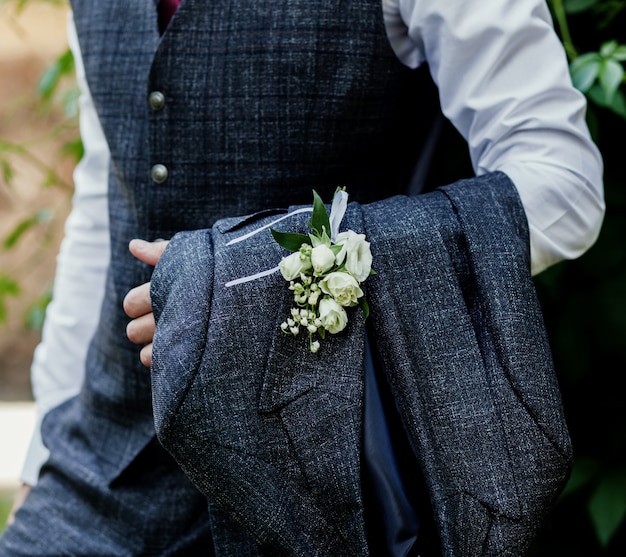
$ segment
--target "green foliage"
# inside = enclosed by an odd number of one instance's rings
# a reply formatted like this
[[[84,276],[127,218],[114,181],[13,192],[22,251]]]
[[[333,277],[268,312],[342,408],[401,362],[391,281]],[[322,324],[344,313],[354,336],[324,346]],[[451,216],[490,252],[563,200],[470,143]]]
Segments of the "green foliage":
[[[61,177],[57,168],[49,164],[36,154],[35,146],[52,142],[60,145],[57,160],[69,157],[76,162],[83,156],[83,146],[78,131],[78,89],[75,82],[75,67],[71,51],[67,47],[44,71],[38,81],[33,99],[34,107],[32,117],[55,123],[50,125],[45,137],[33,138],[26,142],[15,142],[0,138],[0,187],[13,189],[17,169],[27,166],[39,172],[41,188],[56,187],[66,191],[69,197],[74,187]],[[0,241],[3,250],[15,250],[26,233],[41,228],[38,237],[44,234],[44,239],[52,228],[62,226],[63,222],[57,222],[61,217],[49,207],[37,206],[8,232]],[[4,283],[0,283],[0,323],[7,320],[6,296],[20,296],[19,285],[23,274],[28,272],[27,268],[5,270]],[[24,316],[24,323],[27,328],[41,328],[46,305],[50,299],[50,292],[47,288],[28,307]],[[67,8],[67,0],[0,0],[0,15],[10,17],[21,12],[28,4],[43,3]],[[39,248],[47,249],[44,242]],[[3,10],[10,7],[13,11]]]
[[[48,222],[52,217],[52,212],[47,208],[36,212],[36,213],[26,219],[22,220],[4,240],[3,245],[5,249],[13,248],[26,231],[38,224],[44,222]]]
[[[16,280],[9,276],[3,273],[4,274],[0,274],[0,324],[4,323],[7,318],[6,298],[10,296],[14,297],[19,295],[20,289]]]

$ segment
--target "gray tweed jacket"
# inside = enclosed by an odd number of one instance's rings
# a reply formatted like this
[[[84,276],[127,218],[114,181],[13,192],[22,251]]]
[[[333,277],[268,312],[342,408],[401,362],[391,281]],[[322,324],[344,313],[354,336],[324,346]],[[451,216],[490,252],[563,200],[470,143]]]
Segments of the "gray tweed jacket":
[[[349,204],[343,226],[368,235],[377,273],[365,282],[374,334],[397,404],[426,479],[445,556],[523,556],[567,479],[571,460],[570,442],[541,313],[529,271],[527,223],[516,192],[506,175],[497,173],[459,182],[416,197],[396,197],[366,205]],[[291,295],[279,273],[228,288],[227,281],[275,266],[284,253],[267,231],[227,247],[227,241],[272,220],[265,213],[217,222],[213,228],[175,235],[152,276],[152,294],[157,326],[152,374],[153,398],[158,438],[212,503],[216,543],[225,555],[367,556],[360,485],[360,454],[362,422],[364,317],[358,308],[351,314],[347,331],[326,338],[318,354],[310,354],[306,341],[282,334],[278,327],[290,308]],[[277,229],[305,232],[306,214],[282,221]]]

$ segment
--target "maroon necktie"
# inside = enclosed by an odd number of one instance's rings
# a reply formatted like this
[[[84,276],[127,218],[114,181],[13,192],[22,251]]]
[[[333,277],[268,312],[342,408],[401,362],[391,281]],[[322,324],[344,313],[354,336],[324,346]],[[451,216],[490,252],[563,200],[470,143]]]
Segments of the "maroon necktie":
[[[158,8],[159,10],[159,25],[161,33],[164,31],[181,2],[181,0],[160,0]]]

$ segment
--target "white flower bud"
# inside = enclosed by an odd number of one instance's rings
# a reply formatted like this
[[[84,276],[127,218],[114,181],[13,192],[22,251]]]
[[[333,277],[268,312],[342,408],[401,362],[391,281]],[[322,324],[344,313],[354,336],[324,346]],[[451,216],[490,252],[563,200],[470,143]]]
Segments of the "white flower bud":
[[[310,349],[312,353],[316,353],[319,350],[320,346],[320,345],[319,341],[315,341],[311,344]]]
[[[320,292],[321,291],[317,290],[313,292],[312,292],[309,297],[307,301],[309,305],[313,306],[317,304],[318,300],[319,300]]]
[[[291,326],[290,331],[294,336],[299,334],[299,327],[292,327]]]
[[[321,244],[314,248],[311,253],[311,261],[313,269],[316,274],[320,275],[331,269],[335,263],[335,256],[332,250],[326,244]]]
[[[282,331],[286,331],[288,329],[288,325],[287,322],[282,322],[284,323],[281,323],[280,327]]]
[[[311,268],[311,259],[298,252],[294,252],[280,261],[279,266],[280,271],[285,280],[291,281],[301,275],[305,271]]]

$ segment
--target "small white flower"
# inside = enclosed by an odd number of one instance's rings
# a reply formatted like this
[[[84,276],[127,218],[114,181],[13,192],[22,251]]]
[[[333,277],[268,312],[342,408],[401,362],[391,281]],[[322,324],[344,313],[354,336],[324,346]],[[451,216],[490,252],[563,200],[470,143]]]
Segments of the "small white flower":
[[[284,323],[281,323],[280,327],[282,331],[286,331],[288,329],[288,325],[287,322],[282,322]]]
[[[290,331],[294,336],[299,334],[299,327],[292,327],[291,326]]]
[[[336,261],[339,266],[345,262],[345,269],[354,276],[358,282],[362,282],[369,276],[372,266],[372,256],[370,248],[370,243],[366,241],[364,234],[358,234],[351,230],[337,234],[336,244],[342,246],[342,248],[336,257]]]
[[[348,307],[357,305],[358,299],[363,296],[363,292],[360,287],[356,279],[350,274],[343,272],[334,272],[329,274],[320,281],[320,287],[323,292],[332,296],[340,305]]]
[[[315,341],[311,344],[310,349],[312,353],[316,353],[319,350],[320,346],[320,345],[319,341]]]
[[[313,324],[309,324],[307,328],[310,333],[313,333],[317,332],[317,326],[316,326]]]
[[[307,301],[308,305],[315,306],[319,300],[320,292],[319,290],[314,290],[310,295]]]
[[[329,298],[325,298],[320,301],[319,308],[321,323],[325,330],[329,331],[332,335],[340,332],[347,326],[347,314],[343,307],[338,304],[335,300]]]
[[[313,269],[316,274],[320,275],[331,269],[335,263],[335,256],[332,250],[326,244],[322,244],[314,247],[311,253],[311,261]]]

